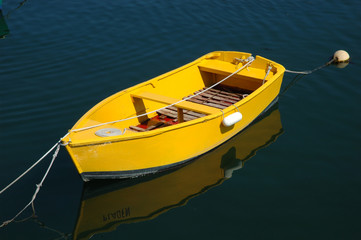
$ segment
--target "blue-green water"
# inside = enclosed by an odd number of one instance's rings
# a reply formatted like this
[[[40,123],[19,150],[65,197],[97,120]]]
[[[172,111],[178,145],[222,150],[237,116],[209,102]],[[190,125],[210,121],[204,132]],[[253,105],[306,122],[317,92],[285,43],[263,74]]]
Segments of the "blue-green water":
[[[243,167],[233,172],[233,177],[225,181],[221,178],[214,182],[200,182],[206,167],[195,168],[200,176],[183,173],[182,180],[194,183],[187,186],[179,181],[168,194],[174,196],[181,192],[188,192],[173,203],[166,202],[148,216],[131,223],[120,219],[116,223],[88,230],[88,237],[97,232],[91,239],[352,239],[361,239],[361,77],[361,3],[357,1],[212,1],[126,1],[29,1],[25,2],[3,1],[2,10],[9,32],[0,42],[0,181],[1,189],[24,171],[51,147],[85,112],[102,99],[118,91],[180,66],[214,50],[237,50],[260,55],[278,62],[292,70],[308,70],[326,63],[335,50],[344,49],[350,53],[352,62],[345,68],[341,69],[331,66],[301,78],[281,96],[275,109],[281,116],[274,133],[269,135],[265,143],[254,144],[254,148],[242,150],[243,142],[259,142],[255,128],[238,135],[219,156],[216,149],[205,158],[218,159],[221,168],[226,162],[239,163],[231,149],[240,149],[249,154]],[[85,221],[78,221],[81,214],[81,202],[88,197],[82,182],[65,150],[61,149],[60,153],[35,202],[36,218],[12,223],[0,230],[0,239],[71,239],[77,237],[74,229]],[[10,189],[0,195],[0,222],[10,219],[28,203],[49,162],[49,157]],[[156,195],[160,189],[166,189],[167,177],[181,173],[181,169],[166,176],[159,176],[157,188],[146,193],[139,192],[137,198],[164,201],[164,195]],[[114,186],[114,181],[103,184],[108,192],[123,191],[128,187]],[[128,196],[114,194],[114,212],[124,207],[116,205]],[[287,73],[284,78],[283,89],[294,80],[295,75]],[[96,186],[94,190],[100,198],[104,187]],[[29,208],[18,220],[31,216],[32,212]],[[128,185],[146,184],[154,180],[144,179],[145,183],[133,183]],[[259,123],[267,122],[269,118],[265,116]],[[187,190],[199,185],[197,189]]]

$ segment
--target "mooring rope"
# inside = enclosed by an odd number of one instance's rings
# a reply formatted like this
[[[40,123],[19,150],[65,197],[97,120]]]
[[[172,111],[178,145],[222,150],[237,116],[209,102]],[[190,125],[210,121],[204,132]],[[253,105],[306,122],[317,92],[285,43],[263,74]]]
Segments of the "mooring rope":
[[[284,95],[292,86],[296,84],[296,82],[306,75],[314,72],[331,64],[335,62],[335,59],[331,59],[331,60],[320,66],[312,70],[306,71],[295,71],[287,70],[286,68],[285,72],[291,73],[298,74],[293,80],[284,87],[284,90],[278,95],[280,96]]]
[[[305,75],[310,74],[320,69],[329,65],[335,61],[335,59],[333,59],[324,64],[312,70],[304,71],[294,71],[285,69],[285,72],[297,74],[301,74]]]
[[[0,228],[3,227],[12,222],[23,212],[31,205],[33,205],[34,202],[38,193],[44,182],[59,152],[61,144],[62,139],[66,137],[69,133],[68,133],[63,137],[52,147],[37,161],[23,173],[17,178],[0,191],[0,195],[4,192],[14,184],[25,175],[38,164],[55,149],[52,159],[48,167],[48,168],[39,184],[36,184],[36,189],[34,193],[30,202],[20,211],[11,219],[3,222],[0,226]],[[34,212],[34,208],[33,206],[33,210]]]
[[[66,137],[70,133],[67,133],[54,145],[37,161],[23,173],[17,178],[0,191],[0,195],[4,192],[19,180],[31,170],[38,164],[55,148],[59,145],[61,144],[62,139]]]
[[[0,224],[0,228],[12,222],[24,211],[31,205],[32,205],[35,200],[38,193],[50,170],[59,152],[60,148],[60,144],[58,142],[56,145],[56,149],[53,155],[53,157],[44,176],[39,184],[36,184],[36,189],[34,193],[30,202],[20,211],[11,219],[3,222],[1,226]],[[33,209],[34,211],[34,208]]]

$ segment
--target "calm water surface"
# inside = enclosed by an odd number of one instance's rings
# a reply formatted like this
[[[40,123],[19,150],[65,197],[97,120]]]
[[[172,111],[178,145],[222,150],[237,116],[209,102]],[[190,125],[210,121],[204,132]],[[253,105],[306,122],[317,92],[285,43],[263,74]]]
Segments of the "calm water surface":
[[[0,181],[1,189],[24,171],[52,146],[89,109],[102,99],[118,91],[180,66],[214,50],[232,50],[248,52],[274,60],[293,70],[307,70],[323,65],[337,49],[346,49],[353,59],[346,68],[327,67],[310,75],[295,78],[293,74],[285,74],[283,90],[291,83],[296,83],[280,96],[278,104],[252,126],[225,144],[177,171],[134,181],[83,184],[66,151],[62,149],[35,202],[36,218],[25,219],[33,214],[30,209],[20,216],[18,221],[0,229],[0,239],[90,239],[176,239],[361,239],[361,233],[361,77],[361,3],[357,1],[212,1],[126,1],[4,1],[0,23],[0,52],[0,125]],[[9,190],[0,195],[0,222],[8,220],[28,203],[50,160],[48,158]]]

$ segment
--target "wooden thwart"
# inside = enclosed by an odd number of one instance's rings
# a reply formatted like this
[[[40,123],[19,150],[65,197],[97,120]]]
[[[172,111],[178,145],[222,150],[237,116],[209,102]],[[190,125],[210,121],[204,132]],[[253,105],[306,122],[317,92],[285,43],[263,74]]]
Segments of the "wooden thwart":
[[[209,89],[205,92],[199,93],[203,90],[195,91],[196,96],[191,95],[185,98],[192,97],[185,101],[178,103],[181,100],[173,98],[148,92],[137,93],[130,95],[134,98],[139,99],[144,99],[158,102],[169,105],[175,104],[174,105],[157,111],[159,118],[163,118],[167,117],[173,119],[179,123],[186,121],[190,121],[211,114],[218,113],[219,109],[223,109],[236,103],[241,100],[249,94],[247,93],[228,92],[227,90]],[[128,127],[132,130],[138,131],[142,132],[152,130],[163,126],[166,123],[160,122],[151,126],[146,129],[134,126]]]
[[[145,99],[162,103],[169,105],[174,104],[174,106],[180,108],[197,112],[209,115],[212,114],[218,113],[218,110],[212,107],[207,106],[190,102],[187,101],[179,102],[181,100],[170,97],[160,95],[153,93],[147,92],[144,92],[140,93],[135,93],[130,95],[134,98],[136,98]]]

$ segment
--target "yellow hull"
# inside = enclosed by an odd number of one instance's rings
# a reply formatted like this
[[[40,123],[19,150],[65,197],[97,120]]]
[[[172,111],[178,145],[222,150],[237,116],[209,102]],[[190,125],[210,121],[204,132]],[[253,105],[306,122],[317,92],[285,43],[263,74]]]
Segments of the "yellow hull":
[[[179,123],[149,131],[139,132],[130,131],[128,127],[132,125],[137,125],[146,119],[153,117],[157,115],[154,111],[193,93],[200,89],[211,86],[241,67],[244,63],[238,62],[234,59],[247,59],[251,54],[237,52],[212,52],[182,67],[140,84],[117,93],[96,105],[79,120],[70,131],[64,142],[68,142],[67,149],[73,161],[84,180],[97,179],[134,177],[170,168],[183,163],[212,149],[226,141],[246,127],[266,109],[278,95],[281,85],[284,72],[284,67],[279,64],[258,56],[252,64],[221,84],[223,86],[244,89],[250,92],[248,96],[230,106],[220,109],[199,104],[185,102],[175,105],[178,109],[193,110],[206,116],[186,121],[181,121],[179,116]],[[238,111],[242,114],[242,119],[231,126],[225,127],[222,123],[223,119]],[[119,129],[122,134],[114,136],[99,136],[98,132],[105,128]],[[139,117],[124,121],[116,121],[148,112],[148,116]],[[265,79],[267,69],[270,64],[272,69]],[[104,125],[96,125],[108,122],[112,122]]]
[[[257,123],[253,124],[244,131],[226,143],[199,158],[182,168],[154,178],[140,179],[119,182],[108,181],[101,184],[89,182],[85,185],[78,219],[74,233],[74,239],[88,239],[93,235],[102,232],[107,232],[115,230],[119,224],[136,222],[150,220],[171,209],[177,207],[184,205],[192,198],[201,194],[213,187],[217,186],[227,179],[231,177],[233,171],[242,168],[246,161],[256,154],[256,151],[274,142],[283,131],[279,111],[275,109]]]

